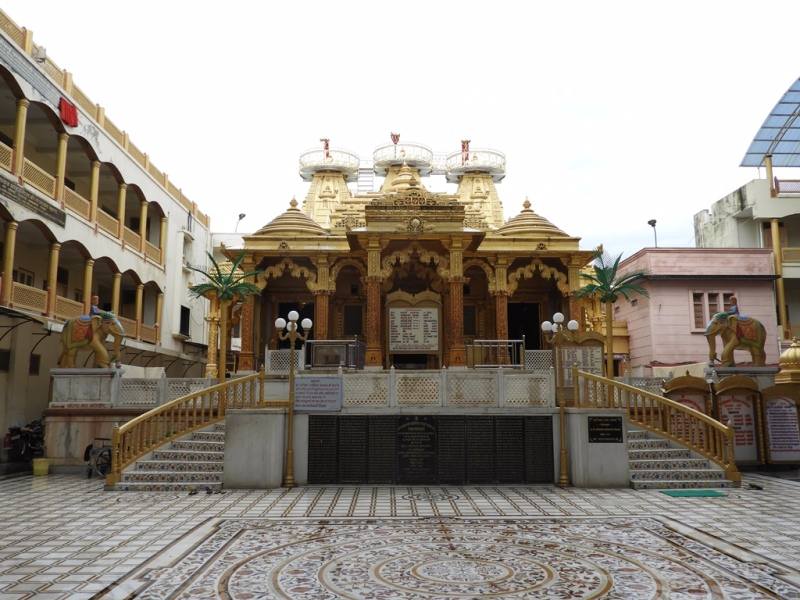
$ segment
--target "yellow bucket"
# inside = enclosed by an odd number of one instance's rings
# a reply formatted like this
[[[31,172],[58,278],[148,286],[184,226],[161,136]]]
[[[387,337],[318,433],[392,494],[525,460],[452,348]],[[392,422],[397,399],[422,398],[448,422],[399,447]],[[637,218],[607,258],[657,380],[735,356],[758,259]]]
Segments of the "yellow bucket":
[[[49,460],[46,458],[33,458],[33,472],[34,476],[43,476],[48,475],[49,469]]]

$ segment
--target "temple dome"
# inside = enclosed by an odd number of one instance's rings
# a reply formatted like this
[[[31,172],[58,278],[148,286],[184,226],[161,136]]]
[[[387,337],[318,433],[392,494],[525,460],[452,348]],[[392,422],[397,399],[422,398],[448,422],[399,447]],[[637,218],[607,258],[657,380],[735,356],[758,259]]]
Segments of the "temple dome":
[[[294,197],[290,203],[290,208],[257,231],[252,235],[259,236],[271,236],[284,237],[288,236],[327,235],[327,231],[307,215],[297,208],[298,204]]]
[[[536,213],[531,208],[531,202],[526,198],[521,212],[496,230],[496,233],[504,236],[519,237],[570,237],[567,233],[561,230],[549,221]]]
[[[391,181],[391,188],[394,190],[403,190],[415,188],[420,188],[420,182],[416,174],[415,170],[410,167],[405,161],[397,174]]]
[[[775,377],[775,383],[796,383],[800,382],[800,340],[794,338],[791,345],[780,355],[779,360],[780,371]]]

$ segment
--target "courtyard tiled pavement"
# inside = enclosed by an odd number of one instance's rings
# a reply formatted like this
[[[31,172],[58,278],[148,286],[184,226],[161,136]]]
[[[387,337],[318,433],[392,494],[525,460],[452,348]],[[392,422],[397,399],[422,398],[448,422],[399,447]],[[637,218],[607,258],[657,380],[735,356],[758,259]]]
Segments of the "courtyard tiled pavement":
[[[479,586],[491,583],[494,595],[516,597],[562,597],[544,584],[567,580],[553,565],[574,561],[568,576],[577,578],[572,593],[605,593],[613,580],[618,586],[607,597],[659,597],[658,581],[683,579],[683,592],[674,587],[672,597],[705,597],[698,588],[708,584],[711,598],[800,597],[800,483],[749,475],[742,489],[727,490],[721,498],[671,498],[656,491],[559,489],[551,486],[468,487],[310,487],[291,490],[229,491],[223,495],[145,492],[103,492],[101,483],[74,476],[54,475],[42,478],[24,477],[0,481],[0,599],[126,597],[126,590],[141,589],[141,597],[213,597],[219,589],[236,597],[271,597],[262,574],[276,566],[265,559],[264,546],[282,538],[293,551],[282,564],[295,567],[276,574],[297,598],[335,597],[337,589],[350,589],[355,597],[477,597],[487,592]],[[323,564],[339,566],[321,574],[320,581],[285,582],[286,577],[309,572]],[[319,539],[325,555],[307,543],[310,538]],[[206,561],[203,574],[196,570],[197,560]],[[746,489],[747,482],[763,486],[763,490]],[[650,552],[652,557],[634,559],[635,553]],[[530,562],[515,571],[514,560]],[[215,544],[225,549],[209,556]],[[624,569],[614,562],[629,561]]]

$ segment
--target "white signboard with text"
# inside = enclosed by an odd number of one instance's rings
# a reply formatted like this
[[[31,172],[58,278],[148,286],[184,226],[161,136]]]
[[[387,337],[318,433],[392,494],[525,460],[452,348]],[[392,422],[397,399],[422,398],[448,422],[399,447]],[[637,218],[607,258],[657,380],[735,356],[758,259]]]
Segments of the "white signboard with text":
[[[424,353],[433,353],[439,351],[439,309],[434,307],[397,307],[389,309],[389,352]]]
[[[800,462],[800,425],[798,421],[798,413],[796,404],[791,398],[771,398],[765,401],[765,409],[770,459],[777,462]]]
[[[724,424],[730,423],[734,430],[734,452],[736,461],[758,461],[755,413],[756,396],[753,392],[741,391],[736,393],[728,392],[718,395],[720,420]]]
[[[297,376],[295,380],[295,396],[294,409],[299,412],[329,412],[341,410],[343,399],[343,386],[342,377],[338,375],[330,375],[326,376]]]

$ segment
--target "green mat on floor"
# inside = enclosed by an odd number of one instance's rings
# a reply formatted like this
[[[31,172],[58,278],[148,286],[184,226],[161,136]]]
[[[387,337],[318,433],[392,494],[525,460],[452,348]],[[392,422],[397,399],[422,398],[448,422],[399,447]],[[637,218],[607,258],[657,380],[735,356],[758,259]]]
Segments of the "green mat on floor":
[[[726,494],[717,490],[703,489],[679,489],[675,490],[664,490],[660,493],[673,497],[725,497]]]

